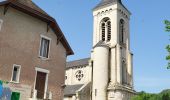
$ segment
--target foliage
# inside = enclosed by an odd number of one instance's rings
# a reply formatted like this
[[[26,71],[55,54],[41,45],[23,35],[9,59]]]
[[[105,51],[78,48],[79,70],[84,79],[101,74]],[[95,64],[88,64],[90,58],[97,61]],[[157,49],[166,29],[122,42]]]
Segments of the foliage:
[[[170,21],[166,20],[164,22],[166,26],[165,27],[165,28],[167,32],[170,32]]]
[[[170,47],[169,43],[166,47],[166,49],[168,53],[167,57],[166,55],[166,60],[168,61],[168,65],[167,68],[170,69]],[[165,27],[165,31],[170,32],[170,21],[166,20],[164,22],[166,26]]]
[[[133,100],[170,100],[170,90],[165,90],[161,92],[162,93],[156,94],[146,93],[142,91],[143,92],[140,92],[135,96],[130,99]]]
[[[6,84],[10,83],[8,81],[4,81],[0,80],[0,85]]]
[[[163,94],[162,99],[163,100],[170,100],[170,98],[169,94]]]

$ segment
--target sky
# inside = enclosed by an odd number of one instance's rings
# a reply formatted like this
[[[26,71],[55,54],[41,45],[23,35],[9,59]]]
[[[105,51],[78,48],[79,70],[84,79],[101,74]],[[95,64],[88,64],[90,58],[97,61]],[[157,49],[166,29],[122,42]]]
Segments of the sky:
[[[164,59],[167,54],[165,48],[168,43],[169,45],[169,36],[167,32],[165,32],[164,26],[165,26],[163,21],[166,19],[170,19],[169,8],[170,0],[121,0],[126,7],[132,13],[130,21],[131,46],[131,50],[134,55],[134,87],[136,91],[144,91],[152,93],[158,93],[165,89],[170,88],[170,70],[166,70],[167,61]],[[60,27],[68,41],[74,51],[74,55],[68,57],[68,61],[73,60],[90,57],[90,53],[92,46],[93,22],[92,10],[101,0],[32,0],[54,18],[55,18]]]

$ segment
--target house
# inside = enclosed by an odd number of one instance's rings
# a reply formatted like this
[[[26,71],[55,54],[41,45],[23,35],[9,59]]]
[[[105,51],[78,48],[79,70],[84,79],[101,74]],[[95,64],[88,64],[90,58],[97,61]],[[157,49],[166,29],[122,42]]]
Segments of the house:
[[[83,59],[74,60],[74,61],[67,62],[65,81],[66,86],[64,90],[64,100],[130,100],[132,96],[136,93],[134,89],[133,82],[133,55],[130,48],[130,33],[129,29],[130,17],[131,13],[123,4],[121,0],[102,0],[93,10],[93,46],[91,52],[91,57]]]
[[[67,56],[72,55],[73,52],[65,37],[54,18],[53,18],[35,4],[34,4],[32,0],[6,0],[0,2],[0,80],[9,83],[5,86],[9,87],[12,92],[12,96],[15,95],[20,100],[28,100],[44,99],[61,100],[63,97],[63,92],[65,77],[65,72],[66,60]]]

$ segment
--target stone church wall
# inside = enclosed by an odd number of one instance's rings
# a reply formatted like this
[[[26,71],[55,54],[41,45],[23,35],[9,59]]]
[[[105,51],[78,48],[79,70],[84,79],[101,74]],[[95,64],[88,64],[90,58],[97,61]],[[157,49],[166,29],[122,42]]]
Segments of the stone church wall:
[[[130,100],[132,96],[136,95],[135,94],[127,91],[117,90],[115,91],[110,91],[108,94],[108,100]]]
[[[70,68],[66,70],[66,77],[67,77],[65,81],[66,86],[67,85],[71,85],[82,84],[87,83],[91,81],[91,67],[87,65],[85,66],[78,66],[71,68]],[[83,75],[80,77],[76,77],[76,74],[78,74],[78,70],[79,71],[83,72],[81,74]],[[81,80],[78,80],[79,79]]]

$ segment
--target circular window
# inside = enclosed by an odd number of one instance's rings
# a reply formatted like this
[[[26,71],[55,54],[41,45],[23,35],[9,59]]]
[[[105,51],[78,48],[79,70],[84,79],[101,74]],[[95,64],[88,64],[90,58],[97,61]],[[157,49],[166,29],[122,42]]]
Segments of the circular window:
[[[83,71],[82,70],[78,70],[75,75],[75,76],[78,81],[82,81],[81,80],[84,76]]]

